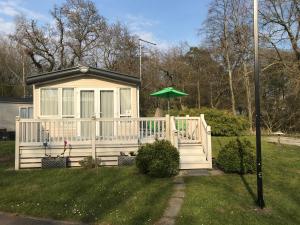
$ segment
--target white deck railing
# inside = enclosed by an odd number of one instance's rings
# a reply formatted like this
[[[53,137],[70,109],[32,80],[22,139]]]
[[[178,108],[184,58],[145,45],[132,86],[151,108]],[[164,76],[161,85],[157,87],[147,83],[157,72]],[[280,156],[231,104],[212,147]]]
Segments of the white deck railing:
[[[66,140],[73,143],[79,142],[83,143],[88,142],[94,139],[96,143],[134,141],[142,143],[156,139],[170,139],[171,135],[176,131],[178,136],[179,143],[198,143],[202,142],[203,146],[207,149],[206,143],[208,142],[207,137],[210,132],[210,128],[202,117],[171,117],[168,116],[164,117],[152,117],[130,118],[110,118],[72,119],[68,118],[60,119],[21,119],[17,120],[19,131],[19,140],[20,144],[40,144],[46,140],[51,143],[62,143]],[[166,133],[171,132],[170,135]]]
[[[96,143],[113,142],[117,143],[120,142],[146,142],[150,140],[166,138],[166,117],[150,118],[103,118],[97,119],[93,118],[89,119],[70,119],[66,118],[62,119],[19,119],[17,122],[19,129],[18,135],[20,144],[40,144],[46,141],[53,144],[63,144],[64,141],[75,143],[79,142],[83,144],[95,139]]]
[[[178,132],[178,136],[180,143],[200,143],[201,139],[200,132],[200,118],[198,117],[191,117],[187,116],[185,117],[175,117],[175,120],[176,128]]]
[[[138,146],[144,143],[150,143],[157,139],[165,139],[170,141],[175,147],[179,149],[181,144],[201,144],[207,161],[211,163],[211,140],[210,127],[206,123],[202,114],[200,117],[175,117],[167,115],[163,117],[119,118],[103,118],[77,119],[73,118],[53,119],[21,119],[17,116],[16,123],[16,142],[15,146],[16,150],[15,159],[16,165],[16,169],[19,169],[20,163],[20,159],[25,160],[22,156],[26,152],[29,154],[35,154],[36,149],[41,149],[44,142],[47,142],[47,146],[54,149],[63,147],[65,141],[73,147],[80,149],[88,149],[94,159],[96,158],[97,149],[102,146],[114,148],[119,145],[134,146]]]

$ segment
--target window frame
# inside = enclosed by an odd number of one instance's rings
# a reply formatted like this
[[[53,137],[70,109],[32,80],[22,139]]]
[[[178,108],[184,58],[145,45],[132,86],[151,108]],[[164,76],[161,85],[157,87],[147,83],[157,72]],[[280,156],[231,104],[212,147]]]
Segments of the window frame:
[[[48,117],[55,118],[59,118],[61,116],[60,101],[60,91],[59,89],[61,88],[51,87],[46,87],[44,88],[40,88],[39,99],[40,97],[39,102],[40,102],[39,109],[39,116],[41,117],[48,118],[46,117],[50,118]],[[57,114],[51,114],[43,115],[42,112],[42,91],[44,90],[56,90],[57,92]]]
[[[20,106],[19,109],[19,117],[21,118],[32,119],[33,117],[33,106]],[[21,117],[21,110],[24,109],[26,110],[26,117]],[[29,109],[32,109],[32,115],[30,118],[29,115]]]
[[[61,117],[64,118],[75,118],[75,109],[76,111],[75,103],[76,99],[75,101],[75,88],[71,87],[64,87],[62,88],[61,89],[61,99],[60,97],[61,101],[60,103],[61,107]],[[73,114],[67,115],[62,114],[64,113],[63,110],[63,93],[64,89],[69,89],[73,90]]]
[[[132,117],[132,91],[131,89],[133,88],[127,87],[123,87],[125,88],[120,88],[119,91],[119,106],[120,118]],[[130,107],[129,111],[131,112],[123,114],[122,115],[121,108],[121,90],[125,90],[123,89],[128,90],[129,90],[130,96],[130,106],[129,109]]]

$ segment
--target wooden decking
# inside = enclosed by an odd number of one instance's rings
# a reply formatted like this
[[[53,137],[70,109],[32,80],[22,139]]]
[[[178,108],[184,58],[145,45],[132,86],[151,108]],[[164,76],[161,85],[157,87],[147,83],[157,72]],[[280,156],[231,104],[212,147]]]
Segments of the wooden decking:
[[[41,159],[46,155],[59,156],[64,152],[64,156],[68,156],[69,160],[69,166],[79,166],[79,162],[86,156],[91,156],[94,158],[100,158],[102,165],[113,166],[118,164],[117,159],[121,152],[128,153],[132,151],[136,152],[139,146],[146,143],[152,143],[156,139],[168,139],[180,151],[181,169],[211,168],[211,152],[210,127],[205,123],[204,116],[198,117],[171,117],[167,115],[166,117],[152,118],[139,118],[79,119],[21,119],[17,118],[16,125],[16,150],[15,169],[30,168],[41,168]],[[67,142],[65,153],[64,151],[64,142]],[[47,143],[46,149],[43,143]]]

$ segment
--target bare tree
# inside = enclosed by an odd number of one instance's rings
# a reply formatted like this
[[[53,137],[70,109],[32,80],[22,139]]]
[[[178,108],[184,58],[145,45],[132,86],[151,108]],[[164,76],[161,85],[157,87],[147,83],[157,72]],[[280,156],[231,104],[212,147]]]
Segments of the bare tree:
[[[39,26],[36,20],[28,20],[24,17],[17,18],[16,23],[16,30],[15,34],[11,36],[17,43],[25,48],[27,54],[31,59],[37,70],[41,72],[46,71],[51,71],[55,69],[60,69],[72,66],[78,63],[83,63],[89,60],[90,53],[95,46],[97,41],[101,39],[101,34],[106,27],[106,22],[104,18],[100,16],[93,2],[86,0],[68,0],[66,3],[59,7],[55,5],[51,13],[51,14],[55,22],[54,25],[47,24],[43,26]]]
[[[26,76],[30,70],[30,60],[23,51],[24,49],[19,46],[15,46],[14,43],[7,39],[1,37],[0,42],[0,95],[25,96],[28,94],[25,81]]]
[[[299,0],[266,0],[262,2],[260,14],[261,14],[262,20],[261,26],[262,28],[262,37],[268,45],[276,51],[277,55],[279,61],[285,65],[286,69],[289,73],[295,73],[299,74],[300,70],[300,24],[299,20],[300,16],[300,4]],[[294,59],[292,62],[285,59],[283,55],[284,51],[281,50],[291,49],[294,55]],[[299,80],[297,80],[297,87],[300,85]]]
[[[213,0],[209,8],[208,16],[204,24],[203,30],[207,33],[207,41],[210,46],[211,50],[215,57],[221,64],[224,68],[228,76],[229,92],[230,90],[231,108],[233,113],[236,114],[236,101],[234,93],[233,80],[233,75],[235,70],[238,66],[241,60],[241,55],[237,50],[235,44],[235,19],[233,15],[235,14],[234,10],[236,10],[235,1],[227,0]]]

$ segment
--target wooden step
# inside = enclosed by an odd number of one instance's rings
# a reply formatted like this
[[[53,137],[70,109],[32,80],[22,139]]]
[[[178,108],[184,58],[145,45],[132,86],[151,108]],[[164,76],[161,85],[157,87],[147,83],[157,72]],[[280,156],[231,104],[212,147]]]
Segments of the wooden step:
[[[181,157],[190,156],[200,157],[205,154],[203,152],[202,150],[191,150],[193,151],[187,150],[183,150],[185,151],[180,151],[180,155]]]
[[[194,163],[205,162],[206,160],[206,156],[204,155],[200,155],[202,156],[181,156],[180,159],[180,163]]]
[[[179,143],[178,145],[179,149],[181,147],[191,147],[198,146],[202,146],[202,144],[200,143]]]
[[[211,169],[210,162],[209,164],[206,160],[205,162],[193,163],[181,163],[180,165],[180,169]]]

